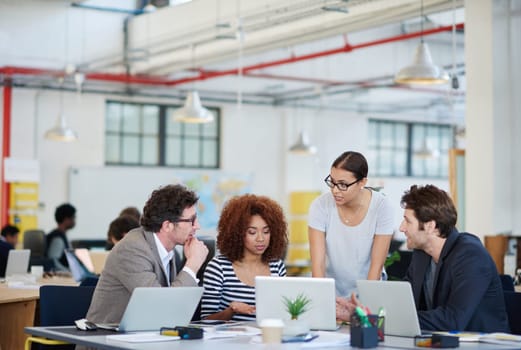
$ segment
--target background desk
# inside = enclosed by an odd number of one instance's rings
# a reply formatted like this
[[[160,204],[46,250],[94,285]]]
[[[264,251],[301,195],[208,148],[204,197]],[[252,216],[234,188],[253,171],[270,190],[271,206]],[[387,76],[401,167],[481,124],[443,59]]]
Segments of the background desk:
[[[268,347],[263,344],[254,344],[250,342],[250,337],[238,337],[221,339],[203,340],[187,340],[183,341],[177,340],[166,342],[144,343],[132,343],[116,341],[107,341],[106,335],[98,335],[94,332],[75,331],[75,327],[28,327],[24,330],[31,335],[40,336],[58,340],[62,340],[71,343],[104,350],[125,350],[129,349],[152,350],[170,350],[174,349],[185,350],[213,350],[217,349],[238,350],[267,349]],[[412,338],[395,337],[387,336],[385,343],[380,344],[379,349],[415,349]],[[477,343],[460,343],[460,349],[496,350],[519,349],[519,347],[505,346],[495,344]],[[292,350],[301,349],[302,343],[288,343],[276,347],[280,350]],[[345,345],[334,348],[346,348]],[[341,332],[347,332],[348,330],[344,328]],[[101,331],[105,334],[107,331]]]
[[[39,289],[8,288],[6,283],[0,283],[0,346],[2,350],[14,350],[23,349],[25,340],[27,336],[24,332],[24,327],[30,326],[34,325],[35,315],[37,308],[37,302],[39,298]],[[39,285],[55,284],[62,285],[78,285],[72,278],[54,277],[39,280]]]

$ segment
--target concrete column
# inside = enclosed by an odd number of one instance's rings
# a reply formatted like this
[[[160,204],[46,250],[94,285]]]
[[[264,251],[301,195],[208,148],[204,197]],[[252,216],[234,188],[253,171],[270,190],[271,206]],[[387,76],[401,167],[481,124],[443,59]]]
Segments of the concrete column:
[[[519,220],[521,216],[521,187],[517,184],[520,174],[521,146],[518,139],[521,132],[519,119],[521,100],[520,89],[521,71],[519,67],[521,42],[520,13],[521,1],[489,0],[472,0],[465,3],[466,16],[465,31],[465,54],[467,78],[467,97],[466,120],[467,133],[466,168],[466,230],[481,236],[505,233],[510,234],[521,234]]]

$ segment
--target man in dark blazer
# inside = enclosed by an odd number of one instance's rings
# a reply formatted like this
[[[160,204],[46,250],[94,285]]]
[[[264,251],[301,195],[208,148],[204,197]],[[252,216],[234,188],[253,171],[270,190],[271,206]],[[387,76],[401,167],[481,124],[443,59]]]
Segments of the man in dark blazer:
[[[97,323],[119,323],[133,291],[137,287],[164,287],[197,286],[196,274],[204,262],[208,253],[206,245],[195,237],[196,230],[200,228],[197,218],[196,209],[198,198],[195,193],[180,185],[168,185],[153,192],[145,205],[141,219],[141,227],[131,230],[113,249],[109,255],[95,290],[87,316],[88,320]],[[176,245],[182,245],[186,262],[182,270],[177,275],[173,250]]]
[[[411,283],[421,328],[425,330],[496,332],[508,332],[509,328],[501,282],[495,264],[477,236],[467,233],[459,233],[455,227],[457,219],[457,213],[453,203],[447,193],[431,185],[420,187],[413,185],[402,197],[401,204],[404,209],[404,218],[399,229],[406,234],[408,249],[414,249],[406,278]]]

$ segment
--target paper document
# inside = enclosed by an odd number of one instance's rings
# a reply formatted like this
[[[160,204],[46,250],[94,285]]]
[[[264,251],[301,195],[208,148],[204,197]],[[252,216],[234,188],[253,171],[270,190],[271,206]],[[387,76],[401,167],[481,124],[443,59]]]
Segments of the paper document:
[[[159,334],[159,332],[141,332],[143,333],[120,334],[114,335],[110,335],[106,336],[106,339],[109,340],[127,342],[137,343],[152,342],[160,342],[180,340],[180,336],[164,336]]]
[[[227,326],[225,327],[221,326],[213,328],[204,328],[204,339],[213,339],[233,337],[242,336],[252,336],[260,334],[260,329],[255,327],[238,325],[240,326]]]
[[[433,332],[433,334],[437,334],[458,337],[460,342],[479,342],[481,337],[485,334],[484,333],[476,332],[467,332],[463,331],[461,332],[457,331],[447,332],[439,331],[435,331],[437,332]]]
[[[517,346],[521,347],[521,336],[519,335],[515,335],[507,333],[501,333],[497,332],[499,333],[493,333],[485,334],[480,337],[480,342],[509,345]]]
[[[315,348],[336,347],[341,346],[350,345],[350,334],[334,332],[324,331],[316,331],[318,332],[313,332],[319,336],[310,342],[302,343],[301,348]]]

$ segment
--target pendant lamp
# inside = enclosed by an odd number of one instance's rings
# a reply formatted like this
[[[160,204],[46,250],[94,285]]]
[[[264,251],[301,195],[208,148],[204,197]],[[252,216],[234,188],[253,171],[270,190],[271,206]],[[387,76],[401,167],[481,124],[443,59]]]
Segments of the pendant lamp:
[[[183,107],[177,109],[173,111],[172,116],[175,122],[176,121],[188,123],[208,123],[214,120],[213,114],[209,110],[202,106],[198,93],[196,91],[192,91],[188,93],[188,94]]]
[[[422,145],[422,147],[418,150],[414,152],[414,156],[418,157],[419,158],[425,158],[423,159],[430,158],[436,158],[440,156],[440,154],[439,150],[429,148],[426,139],[424,139]]]
[[[70,142],[77,141],[78,137],[77,133],[67,126],[65,114],[63,112],[63,93],[64,92],[60,91],[59,99],[60,107],[60,111],[58,115],[56,126],[45,133],[45,138],[49,140],[55,141],[66,142]],[[60,84],[63,84],[63,78],[60,79]]]
[[[441,68],[433,64],[432,58],[427,44],[423,40],[423,35],[422,35],[420,43],[416,49],[414,60],[412,64],[401,69],[395,77],[395,82],[401,84],[417,84],[421,85],[442,84],[449,82],[450,79],[448,73]],[[423,33],[423,0],[421,3],[421,32]]]
[[[68,127],[66,123],[65,115],[61,112],[58,117],[57,124],[55,127],[49,130],[45,134],[45,138],[50,140],[64,142],[68,142],[77,141],[78,137],[75,131]]]
[[[301,155],[312,155],[316,153],[318,149],[314,146],[310,144],[308,135],[305,131],[301,131],[298,138],[297,142],[290,147],[289,150],[291,153]]]

